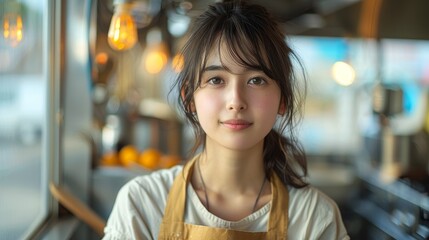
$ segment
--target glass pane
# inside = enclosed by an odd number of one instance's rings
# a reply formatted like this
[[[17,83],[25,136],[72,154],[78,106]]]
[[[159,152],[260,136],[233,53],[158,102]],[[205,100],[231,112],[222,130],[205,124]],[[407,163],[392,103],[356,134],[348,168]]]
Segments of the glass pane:
[[[47,56],[46,42],[47,38],[46,18],[47,10],[46,1],[32,0],[23,0],[19,1],[3,0],[0,4],[0,29],[1,33],[0,40],[0,239],[21,239],[38,225],[47,216],[48,208],[47,170],[46,142],[48,105],[47,100],[48,79],[46,62]]]

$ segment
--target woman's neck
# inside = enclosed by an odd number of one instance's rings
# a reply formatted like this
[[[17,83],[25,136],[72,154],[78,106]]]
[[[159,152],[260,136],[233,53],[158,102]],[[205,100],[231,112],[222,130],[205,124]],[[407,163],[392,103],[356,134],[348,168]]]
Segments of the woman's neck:
[[[217,145],[213,145],[208,142],[205,149],[201,155],[199,162],[202,174],[207,187],[210,191],[219,192],[225,191],[238,193],[251,190],[259,190],[261,181],[265,178],[265,174],[263,162],[263,143],[260,144],[251,149],[248,149],[244,151],[231,150]]]
[[[221,148],[213,148],[209,143],[195,164],[192,179],[192,184],[200,200],[211,213],[223,219],[231,221],[237,221],[247,216],[263,206],[271,200],[271,191],[270,184],[267,184],[263,163],[263,157],[262,146],[244,151],[233,151],[229,149]]]

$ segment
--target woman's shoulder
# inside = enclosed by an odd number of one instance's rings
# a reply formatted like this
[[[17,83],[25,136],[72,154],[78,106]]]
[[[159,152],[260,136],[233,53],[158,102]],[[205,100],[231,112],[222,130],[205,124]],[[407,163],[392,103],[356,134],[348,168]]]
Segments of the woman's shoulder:
[[[114,216],[112,222],[121,219],[121,221],[126,222],[130,219],[134,219],[135,215],[140,216],[138,220],[146,223],[142,225],[150,225],[150,219],[144,219],[149,216],[161,216],[163,212],[168,194],[176,175],[180,174],[182,166],[176,166],[169,169],[158,170],[147,174],[135,177],[122,186],[117,195],[112,214]]]
[[[158,231],[158,227],[161,222],[167,196],[175,178],[181,172],[182,166],[176,166],[172,168],[160,170],[136,177],[125,184],[119,191],[105,230],[106,235],[106,239],[110,239],[117,235],[121,239],[156,239],[155,235]]]
[[[319,219],[330,219],[335,218],[335,214],[339,213],[338,207],[335,201],[325,194],[316,188],[315,188],[310,185],[302,188],[289,188],[289,211],[292,218],[301,218],[300,222],[301,221],[309,221]],[[305,215],[309,219],[302,219]]]
[[[289,189],[290,205],[296,205],[297,207],[301,205],[307,209],[312,206],[329,210],[333,208],[337,208],[337,204],[328,196],[318,189],[310,185],[302,188],[296,188],[290,187]]]
[[[348,239],[347,233],[344,227],[340,211],[335,201],[321,191],[311,186],[300,188],[289,188],[289,219],[291,231],[298,235],[303,236],[303,239],[311,239],[315,238],[320,239]],[[304,228],[301,226],[307,226]]]
[[[181,173],[182,166],[176,166],[169,169],[165,169],[159,170],[143,175],[138,176],[132,179],[122,186],[118,193],[116,200],[116,204],[119,204],[124,206],[128,206],[128,209],[134,209],[138,211],[143,211],[145,207],[149,206],[151,202],[152,203],[161,204],[157,208],[163,209],[162,203],[167,200],[168,193],[171,187],[176,176]]]
[[[168,169],[157,170],[147,174],[138,176],[132,179],[124,185],[120,190],[133,193],[137,193],[143,191],[155,192],[160,191],[168,192],[172,185],[175,178],[182,170],[183,166],[179,165]]]

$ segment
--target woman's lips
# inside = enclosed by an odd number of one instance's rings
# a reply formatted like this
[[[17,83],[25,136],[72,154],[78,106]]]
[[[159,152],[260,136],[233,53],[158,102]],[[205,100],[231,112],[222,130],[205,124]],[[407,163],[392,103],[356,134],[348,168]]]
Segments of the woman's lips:
[[[220,122],[226,127],[235,130],[242,130],[247,128],[251,126],[252,124],[252,123],[245,120],[237,119],[233,119],[224,121]]]

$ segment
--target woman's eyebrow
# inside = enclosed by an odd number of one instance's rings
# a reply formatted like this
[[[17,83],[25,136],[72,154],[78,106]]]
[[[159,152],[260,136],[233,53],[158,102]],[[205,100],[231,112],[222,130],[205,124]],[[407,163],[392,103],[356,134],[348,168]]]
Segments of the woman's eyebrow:
[[[202,72],[211,71],[226,71],[230,72],[230,71],[227,67],[220,65],[212,65],[205,67],[202,71]],[[257,67],[246,67],[244,68],[250,71],[255,71],[259,72],[262,71],[260,67],[259,66]]]
[[[211,65],[206,67],[205,67],[202,72],[211,71],[227,70],[224,66],[218,65]]]

